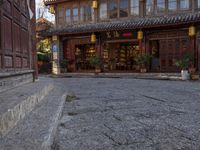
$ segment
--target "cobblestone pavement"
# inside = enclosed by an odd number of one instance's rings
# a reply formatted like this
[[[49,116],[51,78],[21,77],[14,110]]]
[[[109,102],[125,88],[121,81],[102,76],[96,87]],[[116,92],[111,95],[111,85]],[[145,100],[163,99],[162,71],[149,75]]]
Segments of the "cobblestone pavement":
[[[193,82],[146,80],[128,79],[97,79],[82,78],[78,79],[72,78],[67,79],[55,79],[60,85],[69,90],[69,94],[67,98],[62,117],[61,117],[55,141],[51,149],[58,150],[200,150],[200,82]]]

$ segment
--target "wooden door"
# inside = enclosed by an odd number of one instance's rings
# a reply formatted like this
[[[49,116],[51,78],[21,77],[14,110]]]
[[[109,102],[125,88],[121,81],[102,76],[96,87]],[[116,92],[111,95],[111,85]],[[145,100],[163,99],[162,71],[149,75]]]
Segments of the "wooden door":
[[[164,72],[176,72],[180,70],[180,68],[177,68],[175,64],[176,60],[181,58],[184,54],[191,51],[190,48],[190,42],[189,38],[175,38],[173,39],[167,39],[161,40],[159,41],[160,53],[160,70]]]

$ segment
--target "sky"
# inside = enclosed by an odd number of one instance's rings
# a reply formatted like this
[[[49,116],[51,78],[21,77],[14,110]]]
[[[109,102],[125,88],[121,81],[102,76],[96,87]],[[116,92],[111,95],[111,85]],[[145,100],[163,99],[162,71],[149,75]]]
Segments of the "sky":
[[[47,8],[43,8],[45,7],[40,4],[43,4],[43,0],[36,0],[36,18],[37,18],[41,17],[39,15],[39,11],[44,11],[44,16],[43,17],[52,22],[54,22],[55,19],[53,18],[55,18],[54,15],[53,15],[50,13],[49,13]]]

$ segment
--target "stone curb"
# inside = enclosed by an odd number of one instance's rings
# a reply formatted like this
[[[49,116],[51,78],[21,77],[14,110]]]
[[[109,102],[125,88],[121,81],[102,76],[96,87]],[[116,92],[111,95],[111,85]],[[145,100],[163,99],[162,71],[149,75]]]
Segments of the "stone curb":
[[[49,130],[49,135],[44,138],[47,139],[43,142],[42,147],[43,150],[49,150],[53,149],[51,147],[53,144],[55,135],[56,135],[57,130],[59,123],[59,121],[58,121],[60,118],[61,117],[64,106],[65,101],[67,94],[67,92],[66,92],[62,95],[61,100],[59,106],[54,119],[52,124]]]
[[[123,75],[97,75],[93,74],[95,75],[51,75],[48,77],[55,78],[115,78],[130,79],[139,79],[154,80],[167,80],[178,81],[182,81],[181,78],[182,77],[174,76],[145,76],[147,75],[143,76],[141,76],[137,75],[139,76]]]
[[[10,109],[6,112],[0,116],[0,137],[2,137],[6,135],[13,127],[17,125],[17,123],[25,117],[28,113],[32,111],[37,104],[41,102],[44,97],[52,90],[54,86],[50,83],[41,90],[37,92],[36,93],[31,95],[24,100],[20,103],[15,106],[11,109]]]

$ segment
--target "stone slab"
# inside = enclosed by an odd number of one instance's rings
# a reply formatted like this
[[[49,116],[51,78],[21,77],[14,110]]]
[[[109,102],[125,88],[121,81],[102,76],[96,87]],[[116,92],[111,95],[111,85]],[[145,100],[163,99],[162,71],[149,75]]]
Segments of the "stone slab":
[[[169,81],[132,79],[94,78],[55,78],[56,82],[61,82],[63,88],[68,88],[75,99],[70,101],[66,101],[65,105],[58,129],[54,144],[55,146],[53,150],[200,150],[200,82],[186,81]]]
[[[66,95],[64,89],[54,88],[50,94],[44,98],[44,100],[38,105],[35,108],[32,112],[15,126],[4,138],[0,139],[0,147],[4,150],[50,150],[53,140],[54,135],[56,132],[58,120],[62,112],[62,109],[65,101]]]
[[[31,112],[36,105],[53,89],[53,84],[51,79],[43,78],[41,78],[38,82],[27,84],[13,89],[5,92],[0,93],[0,136],[4,136],[5,135],[17,124],[19,120],[23,119],[29,112]]]

